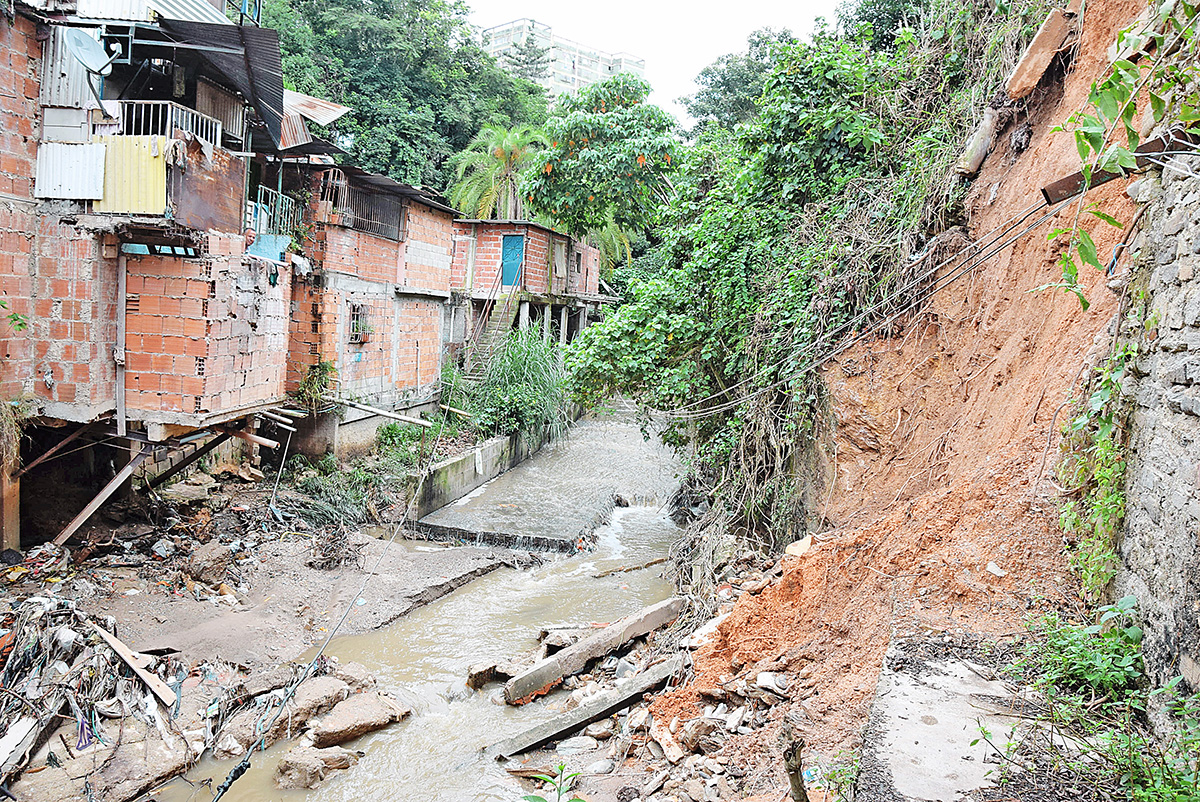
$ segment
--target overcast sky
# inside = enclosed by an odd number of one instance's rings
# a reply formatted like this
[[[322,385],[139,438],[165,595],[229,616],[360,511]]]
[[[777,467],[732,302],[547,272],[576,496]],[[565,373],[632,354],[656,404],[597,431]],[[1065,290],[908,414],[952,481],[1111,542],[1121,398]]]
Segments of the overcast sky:
[[[702,69],[723,54],[745,50],[747,35],[761,27],[788,28],[800,35],[808,33],[818,15],[831,20],[841,0],[801,0],[797,3],[766,0],[736,0],[732,2],[663,2],[659,0],[596,0],[570,3],[559,0],[467,0],[473,8],[472,22],[485,28],[526,17],[550,26],[557,35],[608,53],[625,52],[646,59],[646,78],[655,90],[651,100],[685,121],[685,112],[674,101],[695,91],[694,78]]]

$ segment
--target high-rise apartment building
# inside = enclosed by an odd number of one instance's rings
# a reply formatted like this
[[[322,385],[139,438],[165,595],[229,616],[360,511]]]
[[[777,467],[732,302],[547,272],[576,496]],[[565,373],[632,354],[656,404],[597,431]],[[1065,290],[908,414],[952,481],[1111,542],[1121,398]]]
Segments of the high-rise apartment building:
[[[550,60],[544,77],[538,82],[553,95],[573,92],[623,72],[643,77],[645,69],[645,60],[625,53],[610,54],[556,35],[550,27],[530,19],[520,19],[483,30],[487,51],[498,59],[511,48],[525,42],[529,36],[541,47],[547,49]]]

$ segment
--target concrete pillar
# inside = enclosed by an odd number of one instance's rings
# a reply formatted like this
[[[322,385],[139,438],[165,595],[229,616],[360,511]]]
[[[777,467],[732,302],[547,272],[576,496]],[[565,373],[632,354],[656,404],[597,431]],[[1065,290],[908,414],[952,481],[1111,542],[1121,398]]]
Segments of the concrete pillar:
[[[14,479],[8,471],[0,470],[0,550],[9,549],[20,550],[20,479]]]
[[[563,305],[560,309],[560,317],[559,340],[560,344],[566,344],[568,340],[568,336],[569,314],[567,305]]]
[[[551,326],[552,306],[548,304],[543,311],[542,325],[543,331],[543,339],[548,342],[550,340]]]
[[[519,312],[518,317],[519,323],[519,327],[522,331],[528,329],[530,322],[530,306],[529,301],[524,300],[519,303]]]

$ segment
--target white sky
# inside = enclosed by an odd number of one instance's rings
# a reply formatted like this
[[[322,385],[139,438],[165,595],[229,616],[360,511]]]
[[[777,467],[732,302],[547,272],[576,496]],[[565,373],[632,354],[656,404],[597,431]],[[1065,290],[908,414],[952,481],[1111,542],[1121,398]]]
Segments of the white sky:
[[[556,35],[611,53],[624,52],[646,59],[646,79],[655,90],[650,100],[674,114],[682,122],[688,123],[685,112],[674,100],[695,92],[694,78],[701,70],[722,55],[745,50],[747,35],[761,27],[789,28],[798,35],[808,34],[819,15],[832,21],[840,0],[800,0],[796,3],[767,0],[735,0],[731,2],[662,2],[658,0],[583,0],[569,3],[558,0],[468,0],[474,10],[471,21],[485,28],[528,17],[553,28]]]

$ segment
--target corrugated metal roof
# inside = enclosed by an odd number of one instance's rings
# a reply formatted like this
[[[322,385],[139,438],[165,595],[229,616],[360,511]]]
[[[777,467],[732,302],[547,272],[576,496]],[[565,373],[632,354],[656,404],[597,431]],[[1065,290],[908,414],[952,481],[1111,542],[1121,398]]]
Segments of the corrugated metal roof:
[[[281,124],[281,139],[279,146],[281,150],[286,150],[310,143],[312,138],[300,113],[290,110],[285,112]]]
[[[284,94],[284,107],[286,111],[298,113],[305,118],[321,125],[329,125],[352,110],[350,107],[334,103],[330,101],[285,89]]]
[[[205,0],[78,0],[76,15],[82,19],[108,20],[151,21],[153,13],[161,17],[188,21],[233,26],[233,22],[226,18],[222,11]]]
[[[34,197],[82,200],[86,199],[97,200],[103,197],[106,154],[106,146],[102,144],[76,144],[45,142],[38,146]]]
[[[423,187],[417,187],[399,182],[386,176],[372,173],[353,166],[344,164],[337,167],[350,179],[353,185],[369,187],[378,191],[415,200],[425,205],[455,214],[459,213],[450,205],[448,200],[431,189]]]
[[[92,100],[92,96],[87,84],[87,73],[81,62],[73,56],[64,44],[64,33],[66,29],[61,26],[52,26],[50,32],[50,36],[44,44],[42,77],[39,100],[41,105],[68,108],[84,108],[87,101]]]
[[[92,205],[95,212],[162,215],[166,212],[167,137],[157,136],[104,136],[99,139],[106,145],[103,198]]]

